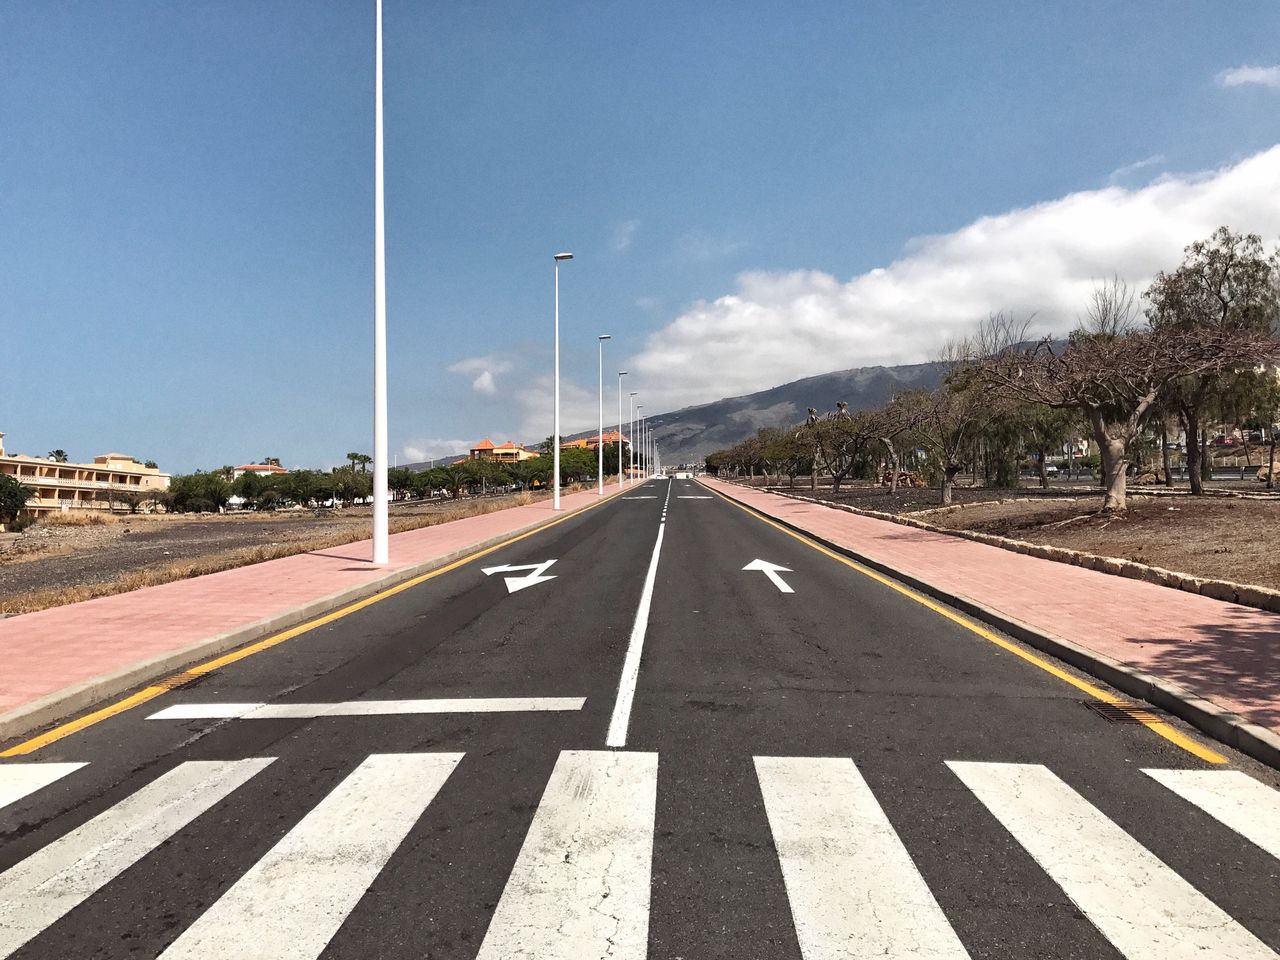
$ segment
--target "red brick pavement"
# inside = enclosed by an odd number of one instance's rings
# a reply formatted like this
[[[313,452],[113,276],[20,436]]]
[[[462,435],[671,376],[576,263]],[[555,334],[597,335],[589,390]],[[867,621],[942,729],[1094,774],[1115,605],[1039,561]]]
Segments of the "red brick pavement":
[[[340,592],[508,534],[552,517],[549,500],[392,535],[389,566],[373,567],[369,540],[0,620],[0,717],[59,691],[180,650],[199,641],[291,611]],[[562,496],[563,513],[584,507],[599,499],[594,491]]]

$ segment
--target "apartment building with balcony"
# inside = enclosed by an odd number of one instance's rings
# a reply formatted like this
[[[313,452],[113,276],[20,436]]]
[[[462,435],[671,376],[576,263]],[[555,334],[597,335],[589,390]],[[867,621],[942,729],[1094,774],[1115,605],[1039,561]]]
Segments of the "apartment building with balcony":
[[[110,453],[95,457],[92,463],[57,462],[53,459],[6,453],[4,446],[4,434],[0,432],[0,472],[13,477],[34,492],[28,501],[25,512],[37,516],[72,510],[108,510],[126,505],[131,494],[145,496],[151,492],[168,490],[171,477],[154,467],[149,467],[126,454]]]

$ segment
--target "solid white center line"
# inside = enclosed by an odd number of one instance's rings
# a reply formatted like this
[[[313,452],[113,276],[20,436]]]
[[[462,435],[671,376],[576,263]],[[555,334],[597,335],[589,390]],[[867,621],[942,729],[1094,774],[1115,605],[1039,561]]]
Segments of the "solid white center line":
[[[572,711],[581,710],[586,698],[446,698],[415,700],[355,701],[328,703],[215,703],[174,705],[149,716],[149,720],[223,719],[309,719],[323,717],[401,715],[458,713]]]
[[[640,667],[644,639],[646,634],[656,575],[665,529],[665,519],[660,522],[657,536],[642,590],[642,594],[631,634],[606,741],[607,746],[618,748],[626,745],[630,714]],[[663,506],[670,497],[670,485]]]

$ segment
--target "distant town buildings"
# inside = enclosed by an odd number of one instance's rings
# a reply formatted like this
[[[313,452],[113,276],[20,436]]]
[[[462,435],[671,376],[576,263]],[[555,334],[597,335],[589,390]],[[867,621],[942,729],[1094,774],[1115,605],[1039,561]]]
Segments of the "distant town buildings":
[[[495,446],[491,440],[485,438],[470,449],[469,454],[471,460],[492,460],[504,463],[515,463],[524,461],[538,456],[538,452],[526,449],[523,445],[508,441],[504,445]]]
[[[561,445],[562,449],[567,448],[582,448],[595,450],[601,437],[596,434],[591,436],[570,441],[564,441]],[[608,431],[602,434],[603,443],[607,446],[620,442],[629,443],[629,441],[617,431]]]
[[[124,453],[108,453],[94,458],[93,463],[59,462],[50,458],[10,454],[4,451],[4,434],[0,432],[0,472],[14,477],[35,493],[27,502],[26,512],[38,516],[59,511],[82,510],[108,510],[126,503],[130,497],[168,489],[171,476]]]

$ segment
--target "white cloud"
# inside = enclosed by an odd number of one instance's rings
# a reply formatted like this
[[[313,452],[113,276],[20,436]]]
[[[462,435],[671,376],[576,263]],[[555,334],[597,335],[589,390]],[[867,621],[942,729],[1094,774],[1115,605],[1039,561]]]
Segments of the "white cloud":
[[[497,393],[495,375],[509,372],[512,368],[512,363],[508,360],[491,356],[468,357],[451,365],[447,369],[451,372],[469,376],[475,374],[471,384],[473,390],[481,394],[492,395]]]
[[[1141,289],[1158,270],[1177,266],[1184,246],[1223,225],[1273,238],[1280,234],[1280,149],[1279,145],[1224,169],[1190,176],[1165,175],[1141,188],[1106,187],[979,219],[955,232],[913,240],[898,261],[844,281],[821,271],[801,270],[785,273],[748,272],[739,276],[737,290],[712,300],[696,302],[672,322],[650,336],[640,354],[624,362],[657,411],[750,392],[804,377],[844,368],[929,360],[947,339],[962,335],[991,311],[1009,309],[1022,316],[1035,312],[1039,332],[1064,332],[1073,326],[1095,281],[1116,273]]]
[[[468,453],[472,441],[452,439],[415,439],[404,442],[398,457],[401,463],[415,463]]]
[[[626,252],[631,246],[640,224],[638,220],[632,220],[622,221],[614,226],[611,241],[611,248],[618,253]]]
[[[1129,164],[1124,165],[1111,172],[1107,181],[1109,185],[1115,185],[1132,174],[1149,167],[1165,163],[1165,156],[1157,154]]]
[[[1272,88],[1280,88],[1280,65],[1267,67],[1243,66],[1224,71],[1217,76],[1217,82],[1224,87],[1234,87],[1250,85],[1257,85]]]

